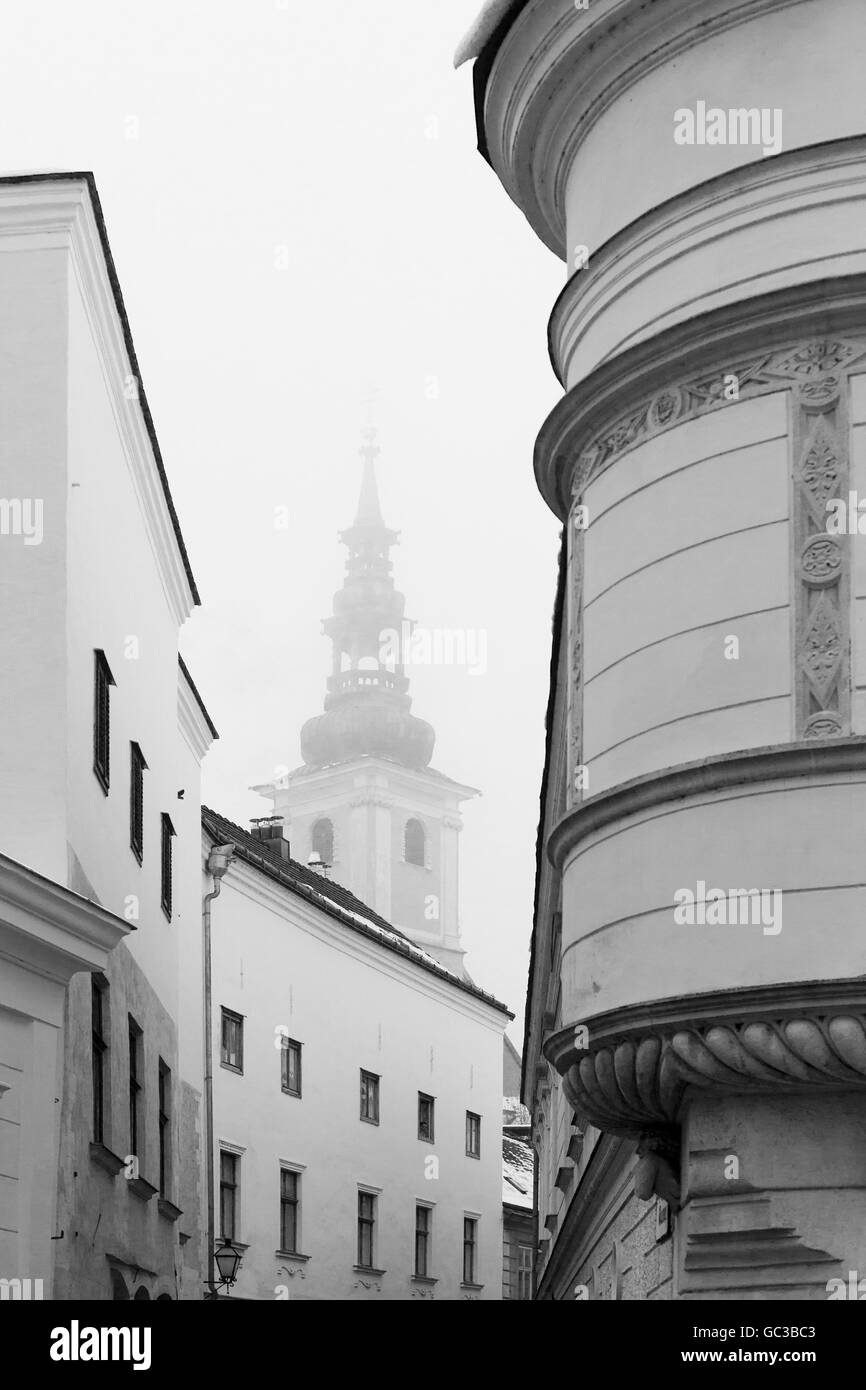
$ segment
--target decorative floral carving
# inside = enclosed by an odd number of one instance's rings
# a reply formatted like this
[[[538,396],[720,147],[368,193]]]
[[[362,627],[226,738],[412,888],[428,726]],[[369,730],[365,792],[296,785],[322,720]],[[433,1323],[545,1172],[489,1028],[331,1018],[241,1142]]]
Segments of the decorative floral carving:
[[[840,479],[840,469],[836,443],[822,416],[818,420],[808,444],[800,470],[800,477],[809,499],[814,516],[819,525],[824,527],[827,517],[826,502],[836,496]]]
[[[819,533],[809,539],[802,548],[800,565],[803,581],[810,586],[817,587],[835,582],[839,577],[842,566],[842,553],[839,543],[834,537],[824,533]]]
[[[812,715],[806,723],[803,730],[803,738],[807,740],[841,736],[843,732],[843,726],[841,718],[836,712],[824,710]]]
[[[801,380],[805,379],[812,380],[823,377],[826,373],[835,371],[846,366],[864,350],[860,345],[840,340],[816,339],[800,345],[783,356],[776,369],[782,373]]]
[[[659,394],[652,403],[649,413],[649,418],[654,425],[663,428],[673,422],[680,410],[681,400],[679,392],[668,390]]]
[[[842,635],[836,608],[823,592],[814,607],[806,631],[801,660],[810,683],[822,704],[823,704],[839,668],[843,649]]]

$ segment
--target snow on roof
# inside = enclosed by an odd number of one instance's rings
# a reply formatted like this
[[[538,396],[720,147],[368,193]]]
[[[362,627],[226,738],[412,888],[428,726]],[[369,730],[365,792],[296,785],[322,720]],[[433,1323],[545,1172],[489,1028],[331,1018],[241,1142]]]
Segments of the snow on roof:
[[[487,43],[513,6],[515,0],[485,0],[482,10],[459,45],[454,58],[454,67],[458,68],[465,62],[478,57]]]
[[[505,1136],[503,1142],[502,1202],[529,1210],[533,1210],[533,1187],[534,1165],[532,1148],[524,1142]]]

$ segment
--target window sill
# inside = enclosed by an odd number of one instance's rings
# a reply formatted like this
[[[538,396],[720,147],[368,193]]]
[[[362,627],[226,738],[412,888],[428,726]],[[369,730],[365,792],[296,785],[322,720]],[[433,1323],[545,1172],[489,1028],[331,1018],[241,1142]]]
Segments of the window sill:
[[[427,1145],[431,1145],[435,1143],[435,1140],[433,1136],[424,1136],[420,1134],[418,1136],[418,1141],[423,1143]]]
[[[410,1276],[410,1282],[426,1285],[435,1285],[438,1281],[438,1277],[424,1276],[415,1274],[415,1275]]]
[[[285,1087],[281,1087],[282,1094],[293,1098],[302,1099],[302,1092],[291,1090]]]
[[[310,1255],[297,1252],[292,1252],[279,1249],[275,1251],[275,1255],[278,1259],[295,1261],[300,1263],[304,1263],[310,1260]]]
[[[360,1116],[361,1122],[369,1124],[378,1127],[380,1123],[378,1119],[372,1119],[364,1116]]]
[[[108,776],[104,773],[94,764],[93,771],[95,776],[102,789],[105,796],[109,796],[109,788],[110,784]]]
[[[224,1069],[239,1075],[243,1075],[243,1068],[221,1061],[220,1065],[222,1069]]]
[[[230,1243],[234,1249],[238,1250],[244,1255],[250,1247],[249,1243],[244,1243],[233,1237],[229,1237],[224,1235],[220,1235],[216,1238],[218,1244]]]
[[[143,848],[140,850],[133,845],[130,845],[130,850],[139,866],[143,866]]]
[[[357,1265],[353,1265],[353,1271],[360,1274],[377,1277],[382,1277],[386,1274],[385,1270],[378,1269],[371,1267],[362,1266],[355,1264]]]
[[[104,1143],[96,1141],[89,1144],[89,1152],[91,1160],[104,1169],[110,1176],[114,1177],[126,1167],[124,1160],[110,1150]]]
[[[160,1215],[167,1220],[173,1223],[177,1221],[183,1212],[166,1198],[160,1197],[158,1200],[158,1210]]]
[[[460,1288],[472,1291],[481,1291],[485,1286],[481,1284],[470,1283],[466,1282],[461,1282]]]
[[[479,1161],[481,1156],[480,1153],[474,1153],[467,1151],[466,1152],[465,1156],[472,1158]]]
[[[141,1200],[146,1202],[151,1200],[155,1194],[157,1196],[158,1189],[140,1176],[128,1181],[128,1188]]]

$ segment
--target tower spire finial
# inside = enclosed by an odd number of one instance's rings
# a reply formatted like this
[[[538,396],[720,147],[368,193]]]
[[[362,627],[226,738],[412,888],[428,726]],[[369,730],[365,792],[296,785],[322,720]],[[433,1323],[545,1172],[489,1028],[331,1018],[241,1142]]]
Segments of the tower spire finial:
[[[375,426],[369,425],[363,430],[363,442],[359,451],[364,461],[361,489],[355,523],[355,527],[385,527],[381,512],[375,468],[375,461],[380,452],[377,440],[377,431]]]

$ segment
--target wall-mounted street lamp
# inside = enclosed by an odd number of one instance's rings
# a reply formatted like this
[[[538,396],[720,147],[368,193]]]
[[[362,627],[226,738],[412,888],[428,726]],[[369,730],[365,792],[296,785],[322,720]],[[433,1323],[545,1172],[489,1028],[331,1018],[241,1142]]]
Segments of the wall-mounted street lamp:
[[[214,1257],[219,1275],[219,1285],[232,1286],[236,1281],[242,1257],[241,1252],[235,1248],[230,1240],[225,1240],[216,1251]]]

